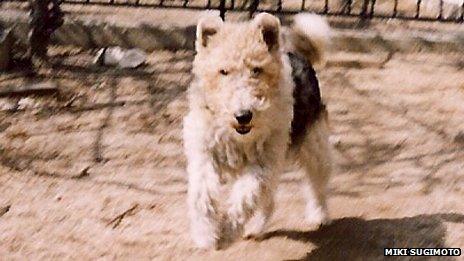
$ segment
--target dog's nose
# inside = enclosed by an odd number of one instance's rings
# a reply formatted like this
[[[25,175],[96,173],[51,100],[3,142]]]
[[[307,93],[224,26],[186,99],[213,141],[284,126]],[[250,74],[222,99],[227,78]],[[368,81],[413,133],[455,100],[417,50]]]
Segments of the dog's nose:
[[[238,123],[243,125],[246,124],[250,123],[250,122],[252,119],[252,112],[248,110],[243,110],[245,111],[240,111],[240,113],[235,114],[235,117]]]

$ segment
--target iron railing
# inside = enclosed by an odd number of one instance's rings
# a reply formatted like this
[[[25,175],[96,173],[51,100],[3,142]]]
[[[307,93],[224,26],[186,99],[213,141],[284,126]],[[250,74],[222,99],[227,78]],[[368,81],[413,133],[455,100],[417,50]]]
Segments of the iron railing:
[[[62,0],[61,2],[68,4],[140,7],[169,8],[210,9],[215,9],[219,10],[223,19],[227,11],[242,11],[249,12],[251,17],[255,12],[264,12],[287,14],[293,14],[301,12],[310,12],[332,16],[340,16],[359,17],[363,19],[380,18],[391,19],[389,18],[412,20],[437,21],[463,23],[464,19],[464,0]],[[13,2],[22,2],[26,0],[5,0]]]

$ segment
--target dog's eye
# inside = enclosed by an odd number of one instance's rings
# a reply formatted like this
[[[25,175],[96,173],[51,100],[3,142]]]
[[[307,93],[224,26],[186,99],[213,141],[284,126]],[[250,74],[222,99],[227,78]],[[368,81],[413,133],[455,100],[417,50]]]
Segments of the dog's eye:
[[[223,69],[222,69],[218,72],[223,75],[228,75],[229,72],[227,70]]]
[[[259,67],[254,67],[251,71],[251,76],[254,77],[258,77],[263,71],[263,69]]]

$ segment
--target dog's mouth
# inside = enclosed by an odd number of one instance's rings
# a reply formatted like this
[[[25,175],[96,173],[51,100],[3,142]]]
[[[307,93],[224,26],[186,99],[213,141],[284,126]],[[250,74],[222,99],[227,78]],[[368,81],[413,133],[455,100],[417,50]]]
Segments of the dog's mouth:
[[[252,128],[252,126],[250,125],[236,125],[238,126],[234,126],[235,129],[239,134],[244,135],[250,132]]]

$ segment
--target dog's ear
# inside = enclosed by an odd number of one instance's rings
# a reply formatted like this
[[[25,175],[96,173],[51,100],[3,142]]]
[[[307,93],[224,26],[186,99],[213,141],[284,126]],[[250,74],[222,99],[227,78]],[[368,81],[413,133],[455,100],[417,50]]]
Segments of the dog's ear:
[[[210,13],[209,13],[200,18],[200,19],[197,25],[196,36],[196,47],[197,51],[203,48],[207,47],[209,39],[218,32],[223,23],[222,19],[218,16],[214,14]]]
[[[262,36],[263,41],[265,42],[268,47],[269,51],[279,50],[280,40],[280,26],[281,28],[280,22],[278,18],[270,14],[266,13],[259,13],[254,19],[254,24],[260,29]]]

